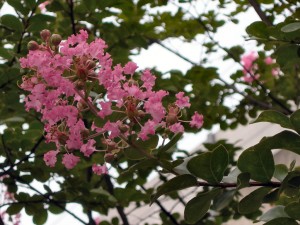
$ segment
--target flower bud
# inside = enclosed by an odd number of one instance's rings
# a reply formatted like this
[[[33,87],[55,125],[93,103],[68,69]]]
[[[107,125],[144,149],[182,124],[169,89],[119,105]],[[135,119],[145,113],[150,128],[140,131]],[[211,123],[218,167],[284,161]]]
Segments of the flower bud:
[[[39,47],[38,43],[34,41],[29,41],[31,42],[28,42],[27,46],[28,50],[34,51],[38,49],[39,49]]]
[[[75,83],[76,88],[79,90],[80,90],[84,89],[85,85],[85,82],[82,80],[77,80]]]
[[[85,130],[81,130],[80,134],[81,134],[82,139],[84,139],[88,138],[89,134],[89,130],[87,129],[83,129]]]
[[[85,69],[81,68],[80,67],[77,71],[77,76],[81,79],[85,80],[87,77],[87,71]]]
[[[51,39],[51,44],[54,44],[52,45],[57,46],[61,43],[62,39],[61,35],[57,34],[54,34],[52,35],[50,41]]]
[[[130,87],[134,85],[134,86],[138,86],[138,82],[136,80],[132,79],[131,78],[128,82],[128,86]]]
[[[96,63],[92,60],[87,60],[86,62],[86,66],[87,70],[93,69],[96,65]]]
[[[119,126],[119,128],[122,133],[126,133],[129,129],[128,125],[122,124]]]
[[[112,163],[110,162],[114,161],[115,157],[114,158],[114,154],[110,153],[106,153],[104,156],[104,160],[109,163]]]
[[[40,34],[41,37],[45,42],[48,41],[49,37],[50,39],[51,33],[49,30],[45,29],[41,31]]]
[[[68,139],[68,137],[65,133],[61,132],[59,132],[57,136],[58,140],[59,143],[63,145],[65,145]]]

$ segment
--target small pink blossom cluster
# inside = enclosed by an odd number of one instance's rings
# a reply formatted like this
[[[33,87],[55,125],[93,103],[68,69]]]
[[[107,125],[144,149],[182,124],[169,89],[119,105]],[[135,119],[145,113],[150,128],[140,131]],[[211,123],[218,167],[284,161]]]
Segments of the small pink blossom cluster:
[[[0,178],[0,200],[1,206],[3,203],[3,205],[15,202],[15,198],[13,194],[9,192],[8,193],[7,187],[4,185],[3,180],[8,176],[3,176],[1,177]],[[21,223],[20,218],[21,220],[21,215],[20,213],[14,214],[16,215],[11,216],[4,210],[0,210],[0,217],[5,224],[9,224],[9,220],[10,221],[12,225],[20,225]]]
[[[245,83],[252,83],[254,80],[259,78],[261,76],[257,73],[258,67],[258,66],[255,62],[258,58],[259,56],[257,52],[252,51],[247,54],[243,55],[241,59],[241,62],[244,68],[243,70],[244,76],[243,78]],[[275,63],[275,62],[276,61],[269,56],[264,59],[264,63],[267,65],[271,65]],[[278,76],[279,72],[279,69],[277,68],[272,68],[271,72],[273,76]],[[252,74],[253,76],[249,75]]]
[[[166,133],[180,133],[185,131],[182,123],[189,123],[191,127],[200,128],[203,123],[203,116],[197,112],[192,116],[191,121],[184,121],[180,119],[183,108],[190,108],[189,97],[180,92],[176,94],[176,101],[170,104],[165,108],[162,101],[169,93],[163,90],[153,91],[156,77],[147,68],[140,76],[136,76],[137,65],[130,61],[123,67],[119,64],[114,66],[110,55],[103,50],[108,47],[102,39],[97,39],[87,44],[88,33],[82,29],[79,34],[70,36],[66,41],[61,41],[61,37],[56,34],[51,35],[50,31],[44,29],[40,34],[44,41],[42,45],[32,41],[28,43],[29,52],[26,58],[20,58],[21,68],[30,68],[31,74],[23,77],[23,81],[20,87],[30,93],[25,99],[25,106],[27,110],[33,109],[42,114],[42,120],[45,124],[46,141],[56,143],[57,149],[47,152],[44,156],[45,163],[51,167],[55,166],[58,154],[63,153],[62,162],[67,169],[72,169],[80,160],[76,151],[80,151],[84,156],[89,157],[97,151],[105,151],[105,161],[111,161],[116,153],[122,150],[126,151],[125,147],[129,136],[135,135],[143,141],[156,133],[158,128],[163,128]],[[82,117],[86,111],[92,112],[97,120],[102,120],[104,125],[100,126],[95,122],[88,128]],[[97,174],[108,173],[105,166],[94,165],[92,169]],[[107,147],[102,150],[96,150],[97,143],[95,137],[102,135],[102,144]],[[96,93],[92,87],[104,87],[105,93]],[[120,120],[112,120],[110,116],[115,113],[121,115]]]

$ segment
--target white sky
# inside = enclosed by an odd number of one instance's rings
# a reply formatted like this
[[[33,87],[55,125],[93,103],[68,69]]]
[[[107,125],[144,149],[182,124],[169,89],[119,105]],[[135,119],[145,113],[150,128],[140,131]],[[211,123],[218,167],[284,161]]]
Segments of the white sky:
[[[138,64],[139,69],[155,67],[162,72],[166,72],[172,69],[177,69],[186,72],[191,66],[190,64],[156,44],[154,44],[146,50],[142,50],[140,55],[132,57],[132,60]],[[250,10],[250,11],[239,16],[240,22],[238,25],[228,22],[223,26],[215,36],[215,38],[222,46],[227,47],[240,44],[250,51],[252,50],[256,51],[254,42],[245,41],[244,37],[246,37],[245,28],[254,21],[260,20],[254,11]],[[201,47],[198,42],[189,43],[189,44],[176,41],[167,41],[164,42],[167,46],[174,47],[182,54],[195,62],[199,61]],[[203,130],[196,134],[185,134],[183,139],[178,146],[183,149],[190,150],[194,149],[201,143],[206,140],[207,135],[210,131]],[[223,79],[228,80],[230,74],[239,68],[233,61],[224,62],[220,55],[211,60],[212,66],[218,66],[220,72],[223,76]],[[65,213],[57,215],[53,215],[49,214],[47,223],[44,225],[65,225],[69,224],[76,225],[80,225],[80,223],[72,217]],[[77,215],[87,221],[87,219],[83,214],[80,205],[73,204],[66,207]],[[22,212],[21,225],[25,225],[32,224],[32,217],[28,216]],[[6,13],[13,13],[12,9],[6,4],[5,5],[0,12],[0,16]],[[172,4],[169,8],[173,9],[175,8]],[[214,131],[219,130],[216,126]],[[199,109],[199,110],[201,114],[201,109]]]

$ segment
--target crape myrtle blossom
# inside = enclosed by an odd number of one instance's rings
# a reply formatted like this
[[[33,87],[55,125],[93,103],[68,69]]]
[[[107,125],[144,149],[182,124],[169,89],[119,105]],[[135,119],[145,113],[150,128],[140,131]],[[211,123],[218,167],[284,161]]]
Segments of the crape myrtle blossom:
[[[243,74],[244,74],[243,78],[244,82],[248,83],[252,83],[255,80],[259,79],[260,75],[258,72],[259,68],[257,63],[256,62],[256,61],[259,57],[258,53],[254,51],[252,51],[248,53],[243,55],[241,58],[241,63],[243,66]],[[266,66],[272,66],[275,62],[276,61],[269,56],[262,61],[264,62]],[[279,75],[279,68],[272,68],[271,70],[271,74],[276,77],[277,76]]]
[[[183,122],[199,129],[203,124],[203,116],[196,112],[190,121],[181,121],[182,111],[190,107],[189,98],[184,92],[180,92],[175,95],[176,101],[166,107],[162,101],[170,94],[164,90],[154,90],[156,77],[147,69],[137,76],[137,65],[132,61],[123,66],[119,64],[114,65],[110,55],[104,51],[107,46],[103,40],[98,38],[88,44],[88,33],[82,29],[79,34],[71,36],[63,42],[58,34],[52,34],[47,30],[42,30],[41,35],[43,41],[42,45],[32,41],[28,43],[29,52],[26,58],[20,58],[21,68],[28,68],[31,72],[22,78],[21,88],[29,92],[25,99],[25,110],[34,110],[40,113],[44,127],[46,142],[55,142],[57,149],[44,153],[44,161],[49,167],[54,167],[57,162],[57,156],[62,154],[62,164],[68,169],[74,168],[80,161],[80,156],[90,157],[100,151],[105,153],[104,158],[106,162],[113,160],[115,155],[125,151],[130,144],[129,139],[133,134],[135,138],[145,141],[160,130],[164,130],[165,134],[184,132]],[[106,165],[93,164],[92,170],[99,175],[107,173]],[[93,115],[91,127],[86,123],[84,118],[86,111],[90,111]],[[102,93],[96,93],[99,88],[106,90]],[[101,141],[94,139],[100,135]]]

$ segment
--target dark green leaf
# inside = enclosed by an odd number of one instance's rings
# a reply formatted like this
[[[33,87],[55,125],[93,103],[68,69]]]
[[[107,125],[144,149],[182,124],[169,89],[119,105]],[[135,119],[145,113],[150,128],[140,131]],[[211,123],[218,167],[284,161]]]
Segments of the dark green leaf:
[[[249,186],[250,176],[250,174],[246,172],[244,173],[242,173],[238,175],[237,180],[237,189],[241,189]]]
[[[298,223],[294,220],[290,218],[277,218],[275,219],[270,221],[264,224],[265,225],[298,225]]]
[[[10,14],[6,14],[1,17],[1,24],[16,31],[20,33],[23,31],[23,25],[19,19],[15,16]]]
[[[258,22],[255,22],[250,25],[246,28],[247,33],[251,36],[254,36],[260,38],[268,38],[268,35],[267,26],[264,22],[260,21],[256,21]]]
[[[184,217],[187,223],[190,224],[194,224],[198,221],[206,214],[210,207],[211,203],[211,202],[214,198],[216,196],[220,193],[221,189],[214,189],[210,191],[202,193],[190,200],[187,204],[184,211]]]
[[[194,175],[211,183],[219,183],[222,179],[225,171],[228,165],[228,153],[224,146],[221,145],[215,149],[211,152],[206,152],[194,157],[188,162],[187,167],[188,171],[192,173]]]
[[[159,149],[159,152],[164,152],[168,150],[174,146],[179,141],[183,134],[182,133],[179,133],[175,134],[171,140],[165,145]]]
[[[289,204],[285,207],[284,211],[289,215],[287,216],[289,216],[294,219],[299,220],[300,220],[300,213],[299,215],[300,209],[300,203],[298,202],[293,202]]]
[[[279,164],[275,166],[275,168],[274,177],[280,181],[283,181],[285,177],[286,177],[288,173],[288,169],[286,165],[282,164]]]
[[[293,129],[293,127],[290,122],[289,118],[285,115],[277,111],[271,110],[265,110],[267,111],[263,111],[253,123],[262,122],[267,122],[279,124],[281,126],[285,128],[292,129]]]
[[[238,167],[242,172],[246,172],[250,174],[251,178],[257,181],[263,182],[267,182],[270,181],[273,175],[274,171],[274,161],[273,156],[271,151],[261,149],[255,150],[254,148],[250,148],[246,150],[240,155],[240,156],[238,160]]]
[[[289,216],[285,213],[284,209],[285,207],[281,205],[277,206],[276,206],[272,208],[262,215],[259,219],[259,221],[262,221],[267,222],[277,218],[287,217]]]
[[[248,195],[243,198],[239,203],[238,207],[238,211],[242,214],[247,214],[252,213],[259,209],[262,203],[263,199],[272,189],[271,187],[261,187],[252,192]]]
[[[197,186],[197,180],[194,176],[187,174],[183,174],[185,175],[181,175],[177,176],[166,182],[161,186],[158,189],[155,195],[152,196],[151,201],[152,203],[162,195],[165,194],[175,191],[181,190],[189,187],[196,186]]]
[[[42,208],[37,211],[39,212],[36,212],[33,216],[33,220],[34,224],[41,225],[45,224],[46,220],[47,222],[48,215],[47,210],[46,210]]]
[[[15,203],[17,204],[12,204],[7,208],[6,212],[10,215],[14,215],[20,212],[24,206],[25,205],[21,204]]]
[[[300,134],[300,110],[298,110],[294,112],[290,117],[290,121],[295,131],[299,134]]]

